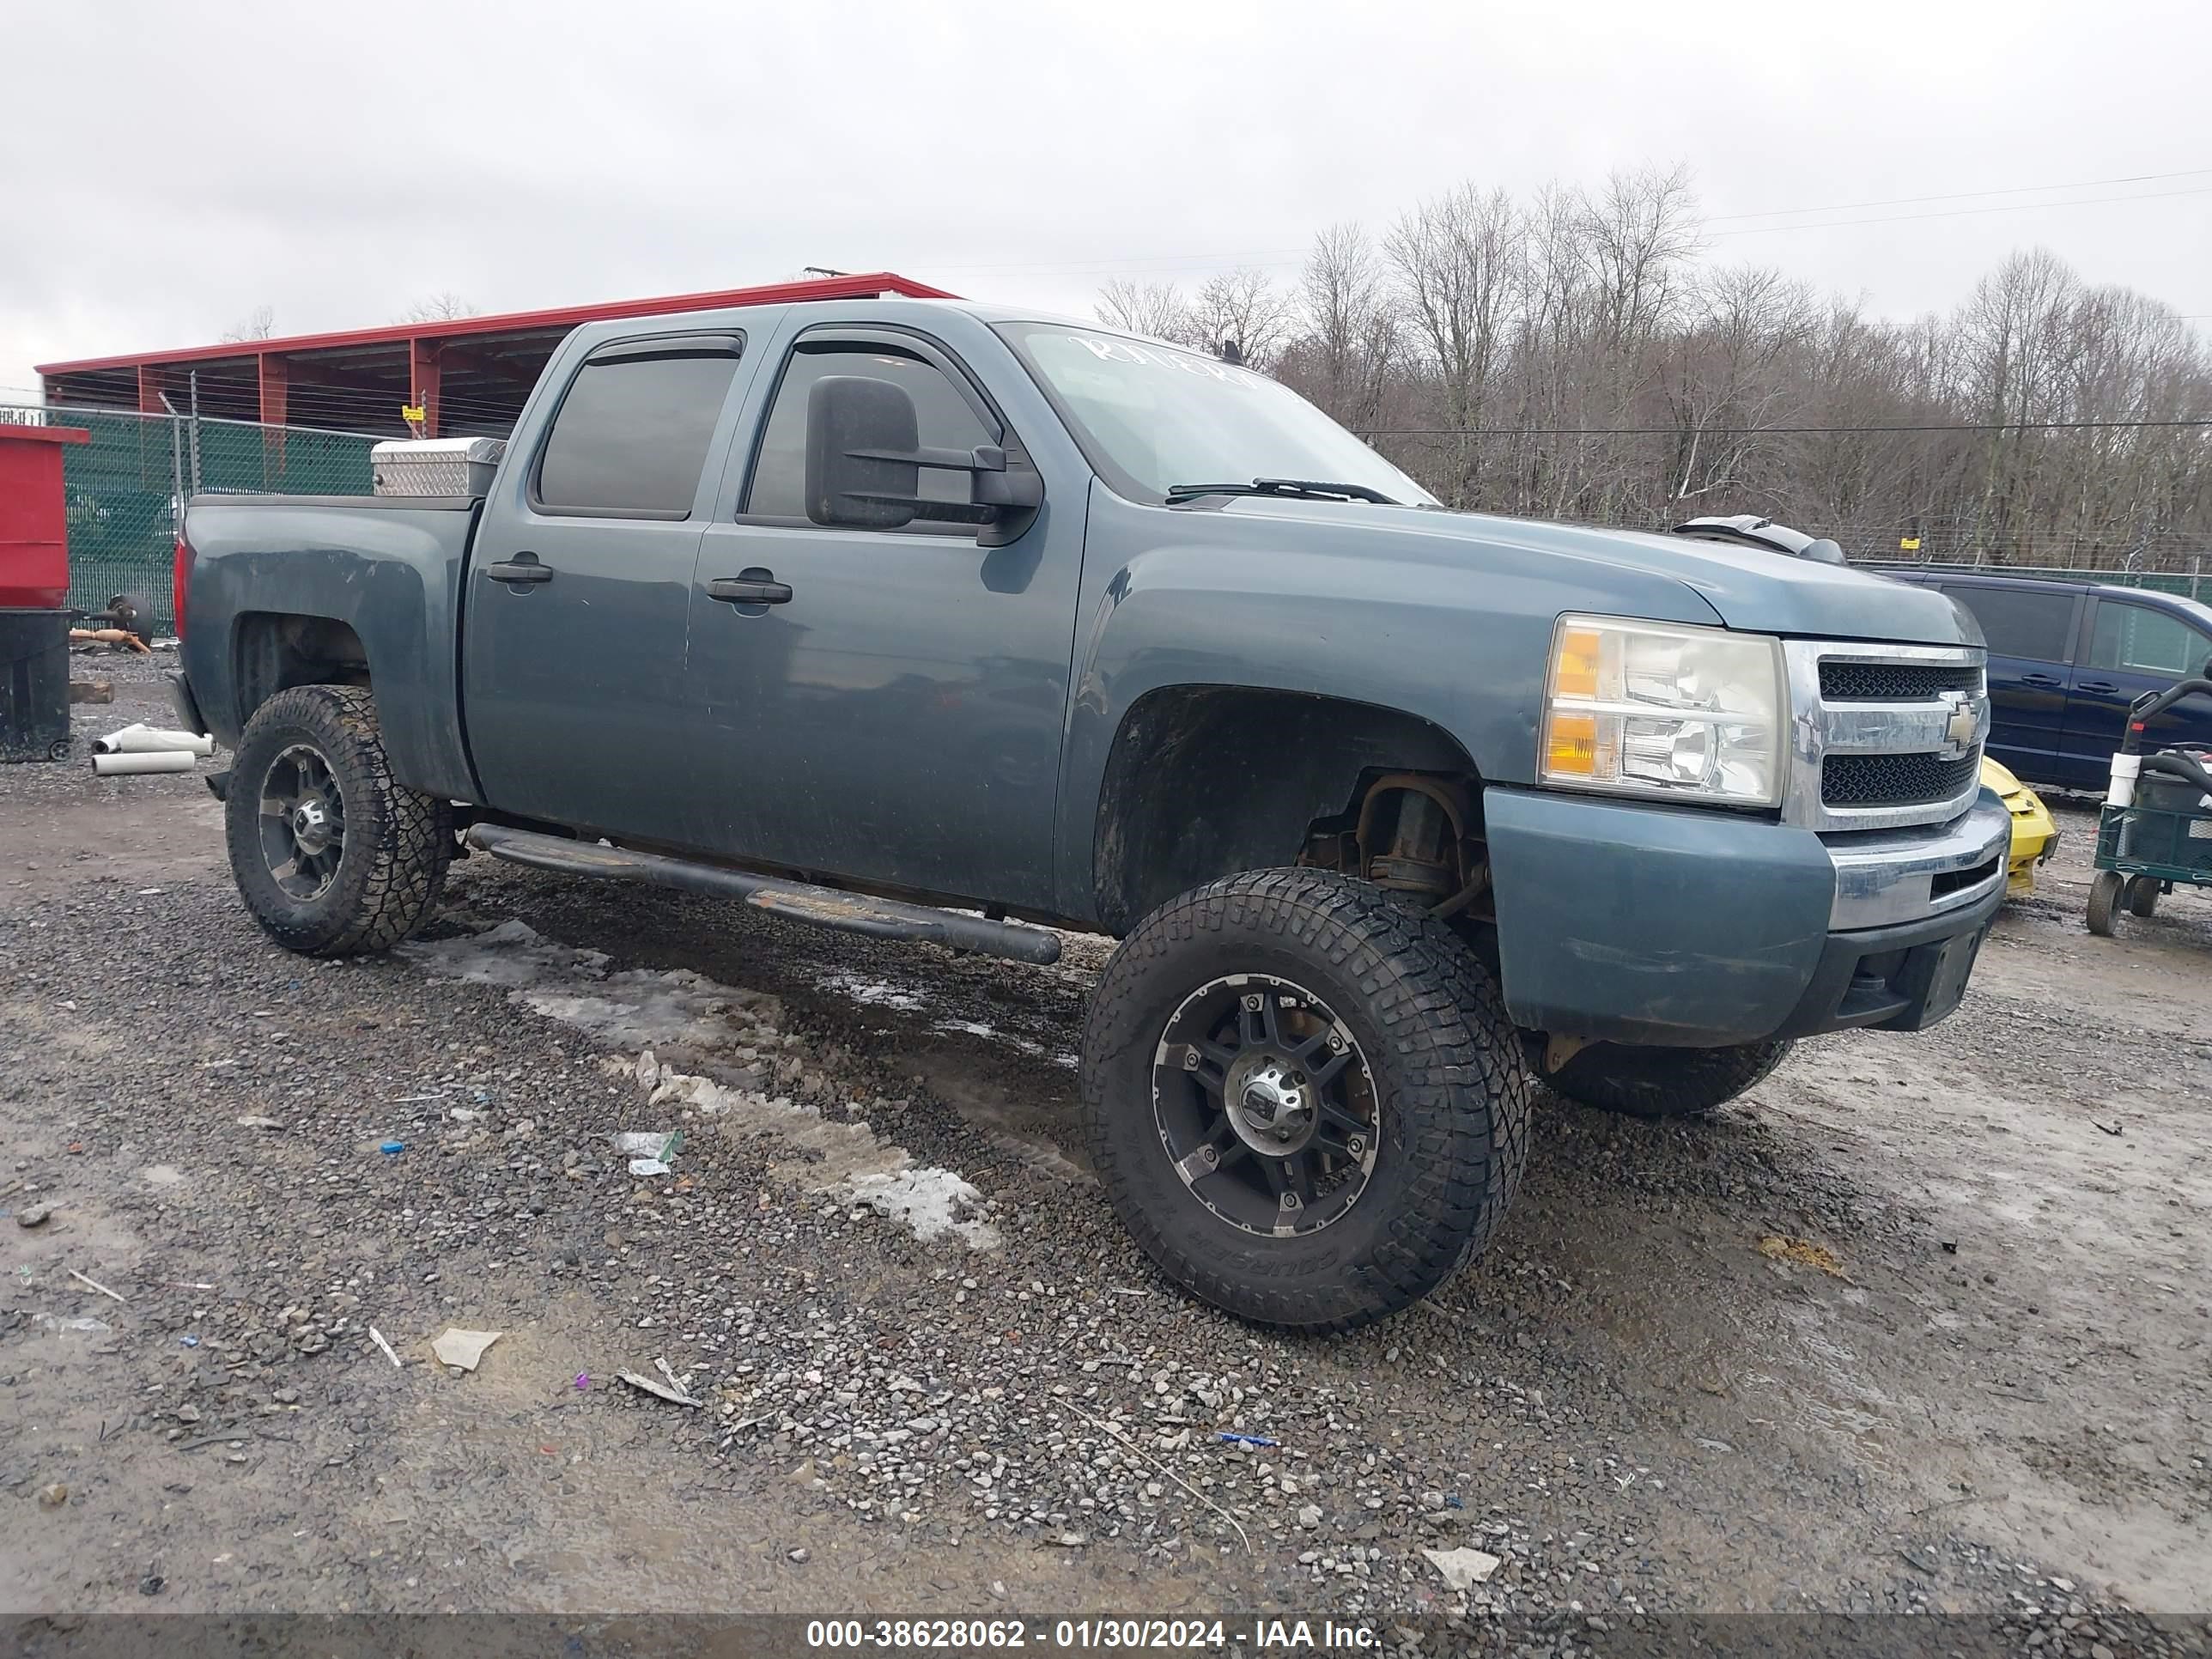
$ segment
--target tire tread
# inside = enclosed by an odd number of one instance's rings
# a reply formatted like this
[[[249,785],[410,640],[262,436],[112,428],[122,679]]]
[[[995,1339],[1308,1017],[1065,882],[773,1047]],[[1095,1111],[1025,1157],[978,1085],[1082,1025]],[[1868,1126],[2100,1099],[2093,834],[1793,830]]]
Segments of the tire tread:
[[[418,930],[432,914],[453,852],[451,804],[393,779],[371,691],[363,687],[313,684],[279,691],[257,708],[240,741],[235,789],[225,815],[228,850],[241,895],[257,922],[278,942],[300,954],[327,957],[386,951]],[[260,739],[284,728],[303,732],[324,746],[335,775],[344,770],[356,775],[339,780],[346,806],[347,844],[337,881],[349,889],[340,915],[319,924],[303,922],[273,906],[261,890],[257,799],[258,785],[245,762]],[[349,866],[358,844],[373,849],[365,871]],[[368,831],[361,842],[355,842],[356,829]]]
[[[1499,993],[1464,944],[1443,925],[1404,908],[1373,885],[1333,872],[1286,867],[1233,875],[1174,898],[1139,922],[1109,959],[1086,1020],[1082,1087],[1087,1139],[1093,1166],[1126,1225],[1165,1273],[1200,1298],[1263,1326],[1316,1333],[1348,1331],[1400,1310],[1437,1289],[1485,1246],[1509,1207],[1527,1163],[1530,1103],[1528,1080]],[[1393,1055],[1399,1082],[1388,1104],[1410,1130],[1412,1181],[1388,1224],[1385,1244],[1359,1267],[1349,1294],[1318,1295],[1306,1285],[1288,1289],[1226,1273],[1220,1260],[1178,1243],[1133,1201],[1111,1114],[1135,1108],[1105,1098],[1109,1046],[1150,1038],[1134,1028],[1134,1011],[1154,975],[1205,934],[1268,934],[1312,955],[1355,986]]]
[[[1577,1052],[1559,1070],[1543,1078],[1548,1087],[1571,1101],[1598,1109],[1653,1119],[1692,1116],[1711,1111],[1763,1081],[1782,1063],[1795,1045],[1790,1039],[1773,1039],[1729,1048],[1688,1049],[1595,1044]]]

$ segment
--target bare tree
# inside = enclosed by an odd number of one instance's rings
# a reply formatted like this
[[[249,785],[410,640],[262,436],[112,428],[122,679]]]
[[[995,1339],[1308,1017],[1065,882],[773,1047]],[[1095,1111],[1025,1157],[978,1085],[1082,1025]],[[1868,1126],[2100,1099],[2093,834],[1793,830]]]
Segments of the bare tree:
[[[477,315],[480,308],[452,290],[442,290],[414,301],[393,319],[399,323],[423,323],[459,319]]]
[[[1240,269],[1207,278],[1188,309],[1186,340],[1217,356],[1262,368],[1271,364],[1291,336],[1295,307],[1261,271]]]
[[[274,307],[267,301],[257,307],[243,319],[222,332],[219,338],[223,343],[241,343],[267,339],[274,335]]]
[[[1678,428],[1671,499],[1678,502],[1712,492],[1752,486],[1754,459],[1771,453],[1765,429],[1795,417],[1810,389],[1802,368],[1818,313],[1811,290],[1772,270],[1735,267],[1714,273],[1704,282],[1696,315],[1662,348],[1663,395]]]
[[[1522,218],[1511,199],[1502,189],[1484,192],[1467,184],[1402,216],[1386,242],[1413,329],[1444,397],[1444,424],[1455,432],[1470,433],[1487,418],[1490,390],[1511,319],[1520,304],[1525,264]],[[1479,498],[1477,446],[1463,445],[1461,474],[1448,495],[1455,504],[1471,504]]]
[[[1613,173],[1599,193],[1583,198],[1592,278],[1596,292],[1600,325],[1618,351],[1649,337],[1669,321],[1680,289],[1686,263],[1698,249],[1696,204],[1686,167],[1649,169]]]
[[[1840,539],[1854,555],[1898,556],[1903,543],[1928,556],[2030,564],[2182,568],[2212,549],[2212,348],[2173,308],[2126,289],[2092,286],[2048,252],[2029,249],[2000,264],[1953,313],[1889,324],[1774,270],[1702,264],[1690,185],[1680,169],[1619,173],[1595,190],[1554,184],[1521,201],[1468,185],[1414,206],[1375,245],[1358,225],[1333,226],[1316,240],[1294,295],[1277,295],[1253,272],[1216,280],[1193,302],[1169,286],[1115,285],[1099,308],[1110,320],[1207,349],[1231,335],[1261,343],[1255,356],[1453,504],[1642,526],[1666,526],[1687,514],[1756,511]],[[1270,334],[1271,305],[1295,313]]]
[[[1355,428],[1376,425],[1392,380],[1401,373],[1404,337],[1396,307],[1386,285],[1383,268],[1360,226],[1346,223],[1325,230],[1317,239],[1302,274],[1299,297],[1304,313],[1304,331],[1297,344],[1318,381],[1317,399],[1329,412]]]
[[[1093,310],[1100,321],[1128,331],[1164,340],[1181,341],[1191,331],[1190,311],[1180,292],[1172,283],[1139,284],[1129,279],[1117,278],[1105,285]]]

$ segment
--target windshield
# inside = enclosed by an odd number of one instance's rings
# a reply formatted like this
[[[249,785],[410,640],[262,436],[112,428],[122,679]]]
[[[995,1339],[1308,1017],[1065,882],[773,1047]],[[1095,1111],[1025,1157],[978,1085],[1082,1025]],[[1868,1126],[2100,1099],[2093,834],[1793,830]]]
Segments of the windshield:
[[[1164,498],[1172,486],[1195,483],[1249,483],[1258,478],[1322,480],[1360,485],[1402,503],[1433,503],[1434,497],[1364,443],[1289,389],[1264,376],[1197,353],[1067,325],[1024,323],[1002,325],[1000,331],[1042,382],[1101,473],[1123,495]]]

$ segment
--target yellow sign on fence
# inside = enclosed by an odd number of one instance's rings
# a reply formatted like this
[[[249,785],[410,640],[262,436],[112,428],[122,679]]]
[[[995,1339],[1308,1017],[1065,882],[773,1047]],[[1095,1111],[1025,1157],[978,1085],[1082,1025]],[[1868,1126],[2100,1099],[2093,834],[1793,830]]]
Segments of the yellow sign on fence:
[[[1899,544],[1901,550],[1911,551],[1919,550],[1921,547],[1921,538],[1917,536],[1901,537]]]

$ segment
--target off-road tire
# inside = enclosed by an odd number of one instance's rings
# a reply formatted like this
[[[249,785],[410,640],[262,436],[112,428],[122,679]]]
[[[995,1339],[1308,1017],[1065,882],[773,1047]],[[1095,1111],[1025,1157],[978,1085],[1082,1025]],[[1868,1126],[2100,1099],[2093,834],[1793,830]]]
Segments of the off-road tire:
[[[1771,1074],[1792,1049],[1791,1041],[1778,1039],[1728,1048],[1701,1049],[1595,1043],[1578,1051],[1554,1073],[1538,1068],[1542,1081],[1563,1097],[1594,1109],[1650,1119],[1686,1117],[1706,1113],[1745,1092]]]
[[[2157,878],[2148,876],[2136,876],[2130,878],[2125,890],[2126,908],[2136,917],[2148,919],[2154,916],[2160,895],[2160,883]]]
[[[2122,906],[2128,878],[2118,872],[2103,870],[2094,878],[2088,896],[2086,921],[2088,930],[2097,937],[2112,938],[2117,933],[2117,916]]]
[[[1170,1279],[1200,1299],[1261,1326],[1313,1334],[1350,1330],[1401,1310],[1435,1291],[1487,1243],[1516,1191],[1528,1147],[1529,1082],[1498,992],[1470,951],[1442,924],[1408,911],[1374,885],[1332,872],[1288,868],[1240,873],[1178,896],[1144,918],[1110,957],[1088,1013],[1084,1036],[1080,1099],[1091,1158],[1111,1204],[1135,1239]],[[1278,975],[1309,989],[1348,1028],[1372,1078],[1380,1125],[1372,1170],[1356,1204],[1327,1227],[1296,1237],[1266,1237],[1230,1224],[1203,1205],[1177,1176],[1154,1118],[1153,1069],[1164,1030],[1185,997],[1218,976],[1247,972]]]
[[[411,935],[431,915],[453,848],[450,803],[401,785],[392,778],[370,690],[352,686],[309,685],[281,691],[259,706],[246,725],[235,755],[226,802],[226,842],[234,878],[249,912],[270,936],[291,951],[314,957],[338,957],[384,951]],[[264,854],[260,824],[262,782],[278,757],[303,744],[322,756],[343,803],[344,830],[337,867],[326,890],[304,902],[281,889]]]

